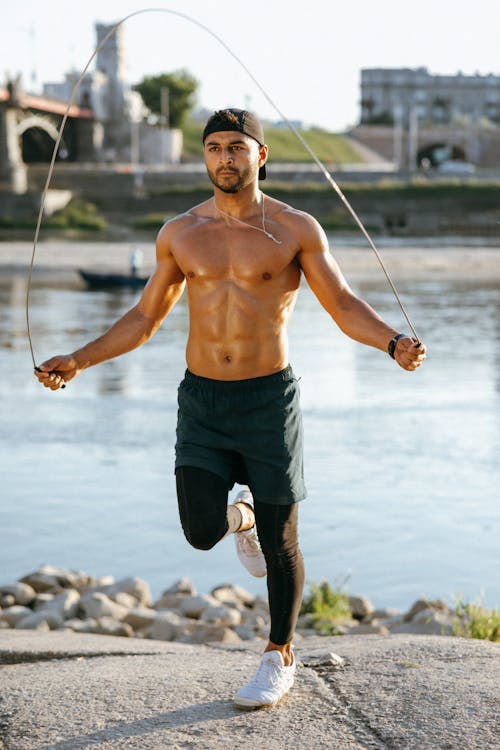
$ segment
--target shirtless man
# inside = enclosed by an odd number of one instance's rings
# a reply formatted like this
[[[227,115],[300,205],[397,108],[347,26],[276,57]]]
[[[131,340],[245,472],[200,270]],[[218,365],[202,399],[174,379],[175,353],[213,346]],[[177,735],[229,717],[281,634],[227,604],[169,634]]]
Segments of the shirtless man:
[[[235,704],[245,709],[273,705],[292,687],[295,670],[292,640],[302,596],[304,568],[297,537],[298,502],[305,498],[302,464],[302,433],[298,386],[288,359],[287,328],[303,274],[318,300],[346,335],[391,355],[404,370],[414,371],[425,360],[425,347],[386,324],[372,308],[350,290],[330,252],[327,238],[314,218],[260,192],[258,180],[264,178],[268,152],[260,122],[250,112],[232,109],[216,112],[208,121],[203,134],[205,164],[214,188],[213,197],[165,224],[157,237],[157,266],[139,302],[103,335],[69,355],[52,357],[35,374],[44,386],[55,391],[85,369],[132,350],[151,338],[187,287],[190,321],[186,355],[188,369],[180,386],[176,450],[176,481],[181,522],[187,540],[198,549],[209,549],[229,533],[234,533],[238,555],[251,574],[267,577],[271,623],[269,642],[254,677],[236,694]],[[228,507],[228,492],[235,483],[249,486]]]

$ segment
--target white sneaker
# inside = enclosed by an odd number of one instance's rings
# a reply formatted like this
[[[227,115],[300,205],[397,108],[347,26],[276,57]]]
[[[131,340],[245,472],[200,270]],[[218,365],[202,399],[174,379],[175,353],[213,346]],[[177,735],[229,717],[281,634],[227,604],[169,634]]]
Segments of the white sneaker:
[[[295,657],[291,666],[286,667],[281,654],[277,649],[264,653],[259,666],[253,678],[242,688],[237,693],[234,700],[236,706],[246,709],[254,709],[273,706],[289,691],[293,684],[296,667]]]
[[[252,576],[258,577],[262,577],[266,576],[267,572],[265,559],[261,549],[255,525],[249,529],[244,531],[238,531],[234,535],[237,554],[242,564]],[[242,502],[253,507],[253,498],[250,490],[246,489],[239,492],[233,504],[238,502]]]

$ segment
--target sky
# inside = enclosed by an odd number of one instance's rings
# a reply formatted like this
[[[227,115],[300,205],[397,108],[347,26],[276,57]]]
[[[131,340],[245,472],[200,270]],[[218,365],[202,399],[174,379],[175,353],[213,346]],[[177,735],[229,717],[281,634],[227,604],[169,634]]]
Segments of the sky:
[[[148,12],[130,18],[124,24],[128,78],[133,84],[145,76],[186,68],[199,81],[198,106],[212,110],[230,106],[252,108],[259,116],[274,121],[284,117],[339,132],[347,129],[359,120],[360,72],[362,68],[426,67],[432,74],[500,73],[500,0],[477,0],[473,3],[459,3],[455,0],[420,0],[411,4],[402,0],[308,0],[304,3],[293,0],[173,0],[153,5],[193,17],[195,23],[172,13]],[[84,0],[78,3],[59,0],[2,0],[0,11],[0,83],[9,75],[22,74],[26,89],[39,90],[41,82],[61,81],[68,69],[82,70],[96,46],[94,22],[113,23],[148,6],[137,0]],[[225,43],[258,80],[261,90],[231,55],[215,38],[197,24],[205,25]]]

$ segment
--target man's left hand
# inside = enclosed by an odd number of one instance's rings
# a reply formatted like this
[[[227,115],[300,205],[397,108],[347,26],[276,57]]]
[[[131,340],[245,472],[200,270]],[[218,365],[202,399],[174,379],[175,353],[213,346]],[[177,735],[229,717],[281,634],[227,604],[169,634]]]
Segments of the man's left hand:
[[[425,344],[409,337],[405,337],[398,340],[394,352],[394,357],[399,366],[408,371],[414,371],[423,363],[426,358],[426,348]]]

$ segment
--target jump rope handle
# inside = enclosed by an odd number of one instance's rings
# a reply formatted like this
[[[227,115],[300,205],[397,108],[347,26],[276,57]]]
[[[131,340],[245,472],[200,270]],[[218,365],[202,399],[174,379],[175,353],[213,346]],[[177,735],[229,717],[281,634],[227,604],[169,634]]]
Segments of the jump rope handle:
[[[38,372],[42,372],[41,368],[35,365],[34,370]],[[66,384],[62,383],[64,384],[61,387],[63,390],[66,386]]]

